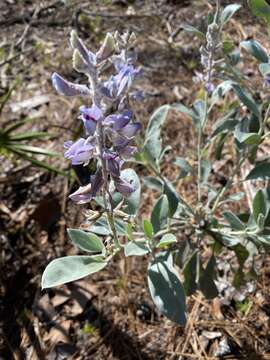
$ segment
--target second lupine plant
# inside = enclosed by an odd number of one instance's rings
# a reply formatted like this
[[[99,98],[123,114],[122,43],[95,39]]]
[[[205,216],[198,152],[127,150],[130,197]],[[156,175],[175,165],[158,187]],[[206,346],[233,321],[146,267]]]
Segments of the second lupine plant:
[[[214,298],[225,292],[227,286],[240,291],[247,281],[252,281],[256,273],[256,256],[259,251],[266,252],[270,246],[270,188],[260,188],[254,197],[249,209],[244,206],[242,212],[236,213],[236,204],[246,196],[244,192],[232,193],[233,186],[243,164],[249,163],[251,170],[239,183],[255,180],[266,180],[270,178],[270,167],[268,158],[261,158],[258,150],[269,135],[269,97],[265,95],[255,101],[250,91],[250,80],[242,71],[240,50],[224,34],[224,27],[241,5],[231,4],[222,9],[218,0],[215,13],[209,15],[206,33],[187,25],[186,29],[204,39],[201,48],[201,91],[191,108],[181,104],[165,105],[155,111],[151,117],[144,135],[135,147],[134,138],[142,127],[135,118],[129,105],[130,99],[140,97],[132,90],[132,84],[141,71],[134,67],[131,49],[134,45],[135,34],[107,34],[103,44],[97,53],[90,52],[74,31],[71,35],[74,68],[88,77],[89,85],[72,84],[55,73],[52,78],[54,87],[63,96],[82,96],[85,104],[80,108],[79,121],[83,121],[84,137],[65,143],[65,154],[74,167],[91,165],[91,171],[83,185],[70,195],[71,199],[79,204],[91,203],[94,198],[98,206],[87,211],[88,230],[68,229],[69,237],[78,248],[89,254],[64,257],[54,260],[47,266],[41,281],[44,289],[76,280],[100,270],[106,266],[114,255],[124,248],[124,256],[138,256],[149,255],[148,285],[152,299],[160,312],[180,325],[184,325],[186,321],[185,296],[200,290],[207,298]],[[159,133],[170,109],[181,112],[193,120],[197,134],[197,149],[191,154],[192,159],[177,157],[174,164],[180,168],[179,174],[170,181],[161,172],[161,165],[169,148],[163,149]],[[141,220],[136,217],[140,203],[140,182],[134,170],[127,168],[125,162],[130,160],[146,167],[152,175],[144,178],[145,185],[160,194],[148,219]],[[241,42],[240,47],[260,62],[259,69],[267,86],[269,85],[270,63],[267,51],[255,39]],[[225,151],[231,151],[233,165],[226,177],[225,185],[220,187],[210,179],[214,169],[213,162],[221,159]],[[187,176],[197,184],[197,203],[188,203],[175,188]],[[231,254],[230,272],[233,279],[230,286],[222,280],[220,269],[225,272],[219,255],[225,252]],[[253,12],[256,3],[251,0]]]

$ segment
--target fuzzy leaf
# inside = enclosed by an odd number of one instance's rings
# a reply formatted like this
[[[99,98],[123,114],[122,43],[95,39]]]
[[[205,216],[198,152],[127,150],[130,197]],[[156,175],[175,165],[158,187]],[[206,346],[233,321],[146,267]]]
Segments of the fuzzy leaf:
[[[133,241],[128,243],[124,246],[124,250],[125,256],[142,256],[150,252],[149,248],[146,242],[147,241]]]
[[[42,289],[49,288],[67,283],[73,281],[77,280],[101,270],[108,264],[102,257],[98,256],[68,256],[66,257],[58,258],[49,263],[44,272],[42,278]]]
[[[245,180],[266,180],[270,179],[270,163],[259,163],[253,168],[247,176]]]
[[[163,235],[161,239],[157,245],[158,248],[163,248],[173,243],[176,243],[177,241],[177,240],[174,234],[168,233],[170,234],[167,234]]]
[[[105,251],[105,247],[103,243],[97,235],[77,229],[68,229],[67,231],[70,238],[74,244],[82,250],[89,252],[103,252]]]
[[[151,217],[151,222],[153,226],[154,232],[156,233],[166,225],[168,220],[169,206],[168,200],[166,195],[162,195],[157,201],[152,212]]]
[[[221,22],[224,24],[228,22],[233,16],[241,7],[241,5],[239,4],[231,4],[227,6],[226,6],[223,11],[221,15]]]
[[[262,63],[268,63],[269,59],[268,55],[266,51],[257,41],[253,40],[248,40],[246,41],[242,41],[240,45],[250,54]]]
[[[182,326],[186,325],[186,312],[185,295],[183,287],[180,281],[177,273],[169,260],[158,259],[149,266],[148,273],[148,284],[151,296],[153,300],[159,311],[163,314],[168,318],[178,324]]]

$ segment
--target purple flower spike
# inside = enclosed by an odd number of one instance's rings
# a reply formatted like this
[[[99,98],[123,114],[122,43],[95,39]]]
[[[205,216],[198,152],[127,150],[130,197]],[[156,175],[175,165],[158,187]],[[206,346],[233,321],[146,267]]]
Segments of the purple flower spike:
[[[83,204],[91,201],[97,194],[100,190],[103,184],[102,172],[101,169],[98,169],[95,175],[91,176],[90,180],[90,184],[87,185],[80,188],[68,197],[71,198],[71,199],[79,204]]]
[[[88,143],[85,139],[81,138],[74,143],[70,141],[66,142],[64,145],[66,149],[69,149],[64,154],[66,158],[70,159],[72,164],[75,165],[83,164],[87,164],[93,155],[93,150],[94,152],[95,146],[92,144]]]
[[[129,182],[124,180],[120,178],[115,178],[114,180],[114,184],[117,191],[121,193],[124,197],[127,197],[131,195],[135,190],[134,186],[130,183]]]
[[[90,92],[87,86],[83,85],[75,84],[68,81],[63,78],[58,74],[57,73],[53,73],[52,78],[52,82],[54,87],[59,94],[66,96],[89,96]]]
[[[89,108],[85,106],[81,106],[80,109],[81,114],[80,118],[82,119],[87,135],[93,135],[95,131],[97,123],[103,116],[102,110],[98,107],[95,105],[94,105],[90,108]]]

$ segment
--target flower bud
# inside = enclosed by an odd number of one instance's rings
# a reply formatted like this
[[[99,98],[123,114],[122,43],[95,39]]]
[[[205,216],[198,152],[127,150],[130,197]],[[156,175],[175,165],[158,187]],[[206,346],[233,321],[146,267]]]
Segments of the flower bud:
[[[105,60],[113,54],[115,50],[115,41],[113,36],[111,33],[107,33],[106,37],[101,47],[97,53],[96,55],[98,60],[101,61]]]
[[[88,74],[89,72],[89,67],[88,65],[80,54],[78,50],[76,48],[73,53],[73,57],[72,59],[73,63],[73,67],[76,71],[81,73]]]
[[[66,96],[88,96],[90,95],[90,91],[87,86],[83,85],[75,84],[68,81],[63,78],[58,74],[57,73],[53,73],[52,78],[52,82],[54,87],[57,91],[60,94]]]

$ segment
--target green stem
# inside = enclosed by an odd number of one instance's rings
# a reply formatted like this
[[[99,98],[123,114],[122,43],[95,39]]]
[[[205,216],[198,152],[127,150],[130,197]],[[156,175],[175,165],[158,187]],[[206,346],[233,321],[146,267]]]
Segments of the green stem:
[[[198,178],[197,182],[198,194],[198,202],[200,205],[202,196],[201,189],[201,185],[202,165],[202,144],[203,130],[207,121],[208,115],[208,93],[206,90],[205,95],[205,100],[204,98],[205,103],[205,107],[204,116],[201,124],[199,124],[198,135],[197,151],[198,165],[198,172],[197,176]]]
[[[218,194],[212,209],[211,212],[211,214],[213,214],[219,205],[223,198],[226,192],[233,183],[234,176],[238,173],[240,167],[243,163],[245,160],[244,156],[243,158],[239,157],[239,158],[234,169],[234,170],[229,178],[226,183],[224,187],[220,190],[219,194]]]

